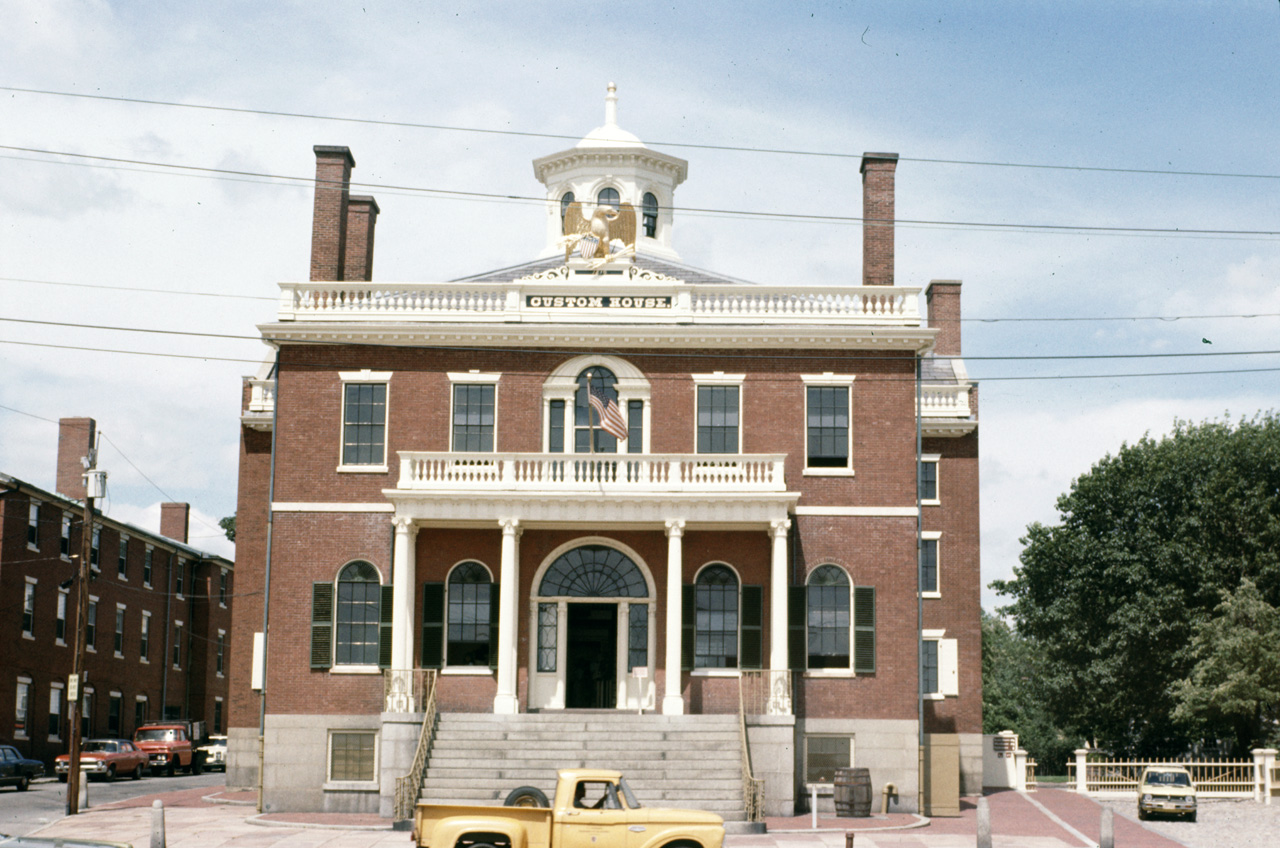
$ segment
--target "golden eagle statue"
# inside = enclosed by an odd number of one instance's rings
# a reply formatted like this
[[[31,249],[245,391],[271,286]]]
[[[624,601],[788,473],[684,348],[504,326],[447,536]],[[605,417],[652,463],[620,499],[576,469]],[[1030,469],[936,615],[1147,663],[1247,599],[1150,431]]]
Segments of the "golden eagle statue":
[[[590,218],[583,216],[583,204],[578,201],[569,204],[564,216],[563,227],[564,237],[560,240],[565,249],[565,261],[576,249],[585,259],[594,260],[598,264],[634,255],[636,235],[636,211],[630,203],[624,203],[617,209],[606,203],[597,204]],[[621,242],[622,247],[615,250],[615,242]]]

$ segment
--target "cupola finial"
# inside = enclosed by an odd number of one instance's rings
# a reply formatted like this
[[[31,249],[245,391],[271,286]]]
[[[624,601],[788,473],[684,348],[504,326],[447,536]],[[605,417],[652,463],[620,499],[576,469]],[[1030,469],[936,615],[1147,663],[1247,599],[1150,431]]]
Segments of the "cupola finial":
[[[617,103],[616,84],[609,81],[605,107],[605,126],[617,126]]]

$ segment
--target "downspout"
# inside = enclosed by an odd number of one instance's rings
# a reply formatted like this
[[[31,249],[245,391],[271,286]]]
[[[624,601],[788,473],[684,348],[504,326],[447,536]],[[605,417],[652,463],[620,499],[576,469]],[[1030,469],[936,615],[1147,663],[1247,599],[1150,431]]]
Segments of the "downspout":
[[[915,580],[917,603],[917,690],[918,743],[921,754],[920,761],[922,766],[925,737],[923,721],[923,664],[922,660],[923,642],[923,602],[921,576],[922,564],[922,542],[923,522],[920,478],[922,457],[922,358],[918,350],[915,357],[915,379],[916,397],[915,422],[916,426],[915,451],[916,529],[917,563]],[[919,809],[923,799],[923,774],[918,774],[917,796]]]
[[[269,610],[272,552],[273,512],[276,457],[276,444],[280,396],[279,377],[280,349],[277,345],[275,360],[269,376],[274,375],[275,385],[272,414],[272,429],[268,492],[268,508],[266,528],[263,608],[262,688],[260,692],[260,717],[259,721],[257,811],[262,814],[264,806],[265,724],[267,685],[267,660],[269,653],[267,646],[269,635]]]
[[[165,647],[162,659],[162,667],[163,671],[162,684],[161,713],[159,718],[166,719],[165,711],[167,707],[169,672],[171,662],[173,621],[172,620],[173,577],[175,557],[175,553],[170,551],[166,582],[166,589],[165,618],[166,622],[165,633]]]

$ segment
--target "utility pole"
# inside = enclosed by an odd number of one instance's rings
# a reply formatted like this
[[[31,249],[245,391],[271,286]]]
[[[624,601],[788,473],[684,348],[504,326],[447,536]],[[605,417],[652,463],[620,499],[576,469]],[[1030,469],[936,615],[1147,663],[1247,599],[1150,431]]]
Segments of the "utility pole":
[[[88,455],[81,460],[86,470],[83,476],[85,483],[85,497],[82,524],[82,541],[77,581],[77,619],[73,660],[73,670],[68,687],[69,700],[70,736],[66,807],[67,815],[76,815],[79,811],[81,724],[80,713],[85,682],[85,665],[91,562],[94,499],[105,496],[106,471],[95,470],[101,432],[98,432]]]

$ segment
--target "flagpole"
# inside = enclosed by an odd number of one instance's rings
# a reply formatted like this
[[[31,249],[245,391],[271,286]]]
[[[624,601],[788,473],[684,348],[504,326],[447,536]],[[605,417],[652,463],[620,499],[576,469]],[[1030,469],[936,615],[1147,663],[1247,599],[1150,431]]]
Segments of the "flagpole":
[[[587,406],[589,427],[589,440],[590,452],[593,456],[595,452],[595,445],[594,426],[592,416],[593,405],[590,401],[591,389],[592,372],[588,371],[586,373]]]

